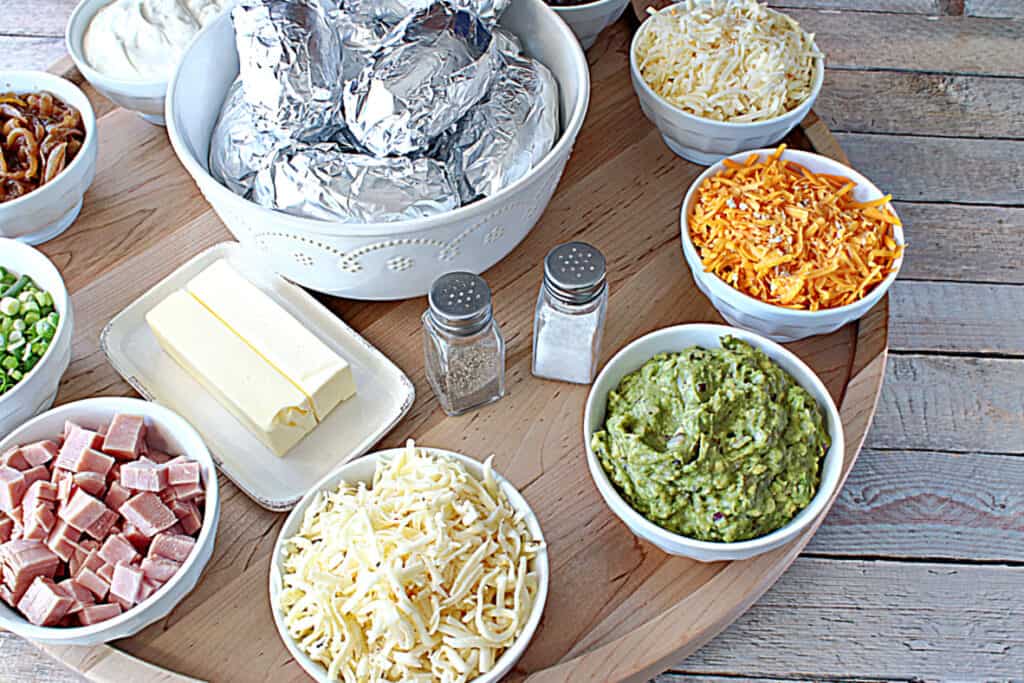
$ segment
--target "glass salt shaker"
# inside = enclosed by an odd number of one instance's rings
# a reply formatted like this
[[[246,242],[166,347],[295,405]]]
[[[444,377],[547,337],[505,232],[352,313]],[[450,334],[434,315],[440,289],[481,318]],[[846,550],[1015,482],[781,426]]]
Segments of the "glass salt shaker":
[[[499,328],[493,317],[490,288],[480,276],[464,272],[453,272],[442,275],[434,281],[428,296],[429,307],[422,317],[426,376],[444,411],[453,417],[500,399],[505,394],[505,343]]]
[[[554,247],[547,255],[544,262],[544,277],[536,305],[534,323],[532,372],[535,376],[575,383],[588,384],[592,382],[596,373],[607,306],[606,259],[597,248],[582,242],[571,242]]]

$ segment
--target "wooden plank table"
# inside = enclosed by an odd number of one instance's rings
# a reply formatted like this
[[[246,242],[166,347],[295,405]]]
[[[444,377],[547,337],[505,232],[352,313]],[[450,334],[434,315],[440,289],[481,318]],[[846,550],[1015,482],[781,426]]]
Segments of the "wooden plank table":
[[[811,679],[818,680],[1003,679],[1024,677],[1024,404],[1024,100],[1024,0],[783,0],[776,2],[813,31],[830,60],[825,85],[816,106],[858,169],[895,195],[911,247],[901,278],[891,290],[890,357],[887,379],[867,445],[832,512],[808,548],[776,586],[720,637],[658,678],[659,682]],[[75,0],[5,0],[0,30],[0,68],[45,68],[63,54],[62,28]],[[15,636],[0,633],[0,681],[80,681],[78,677]],[[59,254],[57,259],[95,259],[97,276],[110,266],[98,253]],[[593,50],[625,50],[627,45],[605,38]]]

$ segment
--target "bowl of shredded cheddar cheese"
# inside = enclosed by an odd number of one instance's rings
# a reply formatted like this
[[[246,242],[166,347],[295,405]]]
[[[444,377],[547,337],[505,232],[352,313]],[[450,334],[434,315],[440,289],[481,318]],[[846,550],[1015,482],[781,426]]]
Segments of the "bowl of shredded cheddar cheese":
[[[683,158],[702,165],[712,164],[728,154],[775,144],[789,133],[810,111],[824,80],[824,57],[815,44],[813,35],[803,30],[795,20],[754,0],[690,0],[653,11],[635,34],[629,51],[632,82],[645,116],[657,126],[669,148]]]
[[[831,332],[863,316],[885,295],[902,266],[905,242],[901,222],[891,205],[891,196],[884,194],[863,175],[828,157],[781,147],[735,154],[708,168],[689,188],[681,209],[681,236],[684,255],[699,288],[728,322],[780,342]]]
[[[270,572],[271,605],[278,631],[295,660],[317,681],[372,681],[493,683],[509,672],[524,652],[539,623],[547,595],[549,572],[546,550],[539,523],[521,494],[485,462],[446,451],[417,447],[411,440],[405,448],[377,452],[348,463],[316,485],[290,513],[277,539]]]

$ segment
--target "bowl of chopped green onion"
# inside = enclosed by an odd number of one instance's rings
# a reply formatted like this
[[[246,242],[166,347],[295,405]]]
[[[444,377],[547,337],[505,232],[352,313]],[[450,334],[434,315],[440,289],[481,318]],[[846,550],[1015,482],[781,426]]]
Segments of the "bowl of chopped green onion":
[[[60,381],[70,362],[73,317],[68,293],[58,270],[48,258],[37,250],[16,240],[0,239],[0,438],[25,421],[46,410],[54,403]]]

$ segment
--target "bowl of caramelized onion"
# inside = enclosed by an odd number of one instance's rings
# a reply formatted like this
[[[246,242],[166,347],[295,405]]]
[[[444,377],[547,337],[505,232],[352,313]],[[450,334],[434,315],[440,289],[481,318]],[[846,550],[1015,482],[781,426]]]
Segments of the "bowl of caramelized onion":
[[[86,95],[71,82],[52,74],[35,71],[0,71],[0,237],[14,238],[30,244],[38,244],[58,236],[72,224],[80,212],[84,195],[95,174],[97,147],[95,116]]]

